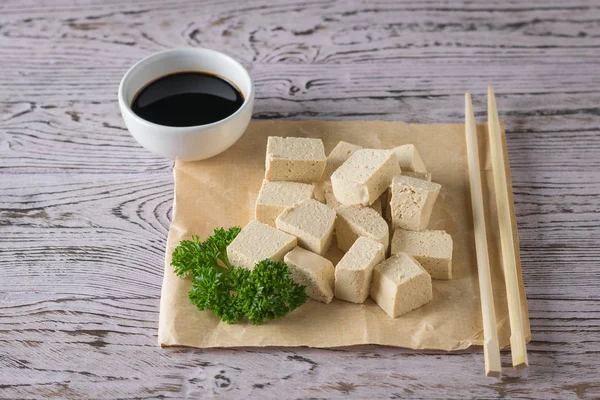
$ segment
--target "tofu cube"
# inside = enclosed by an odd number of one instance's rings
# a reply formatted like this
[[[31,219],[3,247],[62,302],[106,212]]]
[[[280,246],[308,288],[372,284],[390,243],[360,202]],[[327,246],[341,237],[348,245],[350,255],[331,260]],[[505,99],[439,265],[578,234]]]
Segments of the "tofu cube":
[[[439,184],[405,176],[395,176],[392,181],[391,190],[390,210],[393,229],[399,228],[418,231],[426,229],[429,223],[434,204],[441,188]]]
[[[284,255],[294,248],[297,244],[297,239],[293,236],[263,223],[256,221],[252,221],[247,224],[230,244],[227,248],[227,256],[232,265],[238,267],[247,268],[252,270],[258,262],[267,259],[278,261],[283,260]]]
[[[276,220],[276,224],[277,228],[298,238],[298,245],[317,254],[324,255],[328,250],[331,244],[336,217],[336,212],[327,206],[313,199],[309,199],[304,201],[285,210]]]
[[[386,150],[362,149],[356,151],[332,174],[331,179],[333,192],[337,200],[344,205],[360,205],[367,206],[374,203],[381,194],[387,189],[393,177],[401,173],[394,151]]]
[[[334,266],[330,261],[323,257],[300,247],[297,247],[285,255],[284,261],[288,266],[290,270],[292,279],[297,283],[305,286],[307,296],[314,300],[329,304],[333,300],[334,272]]]
[[[392,222],[390,206],[391,191],[389,187],[382,195],[379,199],[383,199],[382,201],[383,211],[382,216],[383,214],[384,219],[390,223]],[[420,179],[431,182],[432,177],[431,173],[414,172],[402,170],[401,175],[415,178]]]
[[[316,182],[321,180],[326,164],[326,158],[322,141],[321,139],[285,137],[269,137],[267,142],[266,169],[265,179],[272,181],[291,181],[307,183]]]
[[[370,295],[373,300],[392,318],[399,316],[426,304],[432,300],[432,282],[430,276],[414,258],[405,253],[398,253],[374,267]]]
[[[385,250],[382,244],[374,240],[364,237],[359,237],[335,267],[335,297],[342,300],[357,303],[363,303],[369,295],[371,284],[373,267],[383,261],[385,257]]]
[[[356,151],[362,149],[362,147],[357,145],[342,141],[340,141],[334,148],[327,157],[327,163],[323,179],[329,179],[335,170],[336,170]]]
[[[332,191],[331,186],[325,186],[324,194],[325,202],[330,208],[335,209],[343,206],[335,197]],[[369,207],[375,210],[378,214],[382,215],[382,202],[380,197],[372,204]],[[358,207],[363,207],[361,206],[355,206]]]
[[[408,144],[400,146],[393,149],[396,154],[399,165],[402,170],[426,173],[427,170],[416,148],[413,144]]]
[[[391,243],[391,253],[392,255],[402,252],[409,254],[417,260],[426,271],[430,274],[433,279],[452,279],[452,259],[453,243],[452,238],[449,234],[442,230],[411,231],[400,229],[395,229]]]
[[[411,177],[424,180],[431,182],[432,178],[432,174],[428,172],[414,172],[402,170],[402,175],[405,176]]]
[[[344,206],[336,209],[338,217],[336,223],[336,235],[338,248],[344,251],[348,251],[359,237],[362,236],[372,239],[382,244],[386,252],[389,244],[389,227],[385,221],[376,211],[368,207],[348,206]]]
[[[275,182],[264,180],[258,195],[255,208],[255,219],[260,222],[267,224],[273,227],[276,226],[275,221],[278,216],[287,208],[299,203],[304,200],[311,199],[314,191],[314,186],[311,184],[292,182]]]

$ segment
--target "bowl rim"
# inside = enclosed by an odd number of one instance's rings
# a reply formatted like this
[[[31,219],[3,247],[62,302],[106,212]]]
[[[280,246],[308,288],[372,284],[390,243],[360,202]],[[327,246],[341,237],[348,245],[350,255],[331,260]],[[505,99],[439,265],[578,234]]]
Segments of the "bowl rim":
[[[118,90],[118,101],[122,112],[128,113],[128,117],[147,127],[165,129],[171,134],[184,133],[189,133],[190,131],[207,130],[225,123],[235,118],[249,107],[254,97],[254,81],[246,68],[239,62],[232,57],[224,53],[211,49],[199,47],[182,47],[153,53],[143,58],[130,67],[121,79]],[[145,65],[154,62],[156,58],[184,53],[211,54],[223,57],[228,61],[239,67],[250,83],[249,88],[248,95],[244,97],[244,101],[240,107],[232,114],[225,118],[209,124],[198,125],[179,127],[157,124],[142,118],[135,113],[125,99],[125,83],[134,72]],[[238,82],[231,83],[238,86]],[[153,81],[150,81],[145,84],[147,85]]]

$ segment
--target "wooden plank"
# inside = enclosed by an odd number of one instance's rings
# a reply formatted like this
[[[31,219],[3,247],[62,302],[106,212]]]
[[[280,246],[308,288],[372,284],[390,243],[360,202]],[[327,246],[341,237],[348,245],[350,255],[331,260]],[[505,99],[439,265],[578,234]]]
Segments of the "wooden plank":
[[[81,284],[82,277],[116,295],[122,295],[125,287],[114,284],[113,280],[121,276],[122,283],[131,280],[131,286],[141,285],[139,295],[157,295],[162,271],[162,261],[172,202],[172,176],[168,170],[151,174],[3,174],[3,191],[0,200],[0,225],[3,233],[0,237],[0,244],[5,251],[0,256],[1,261],[24,269],[12,268],[3,276],[3,283],[9,286],[31,284],[22,280],[37,270],[37,285],[69,284],[71,290],[87,292],[88,288]],[[515,199],[527,296],[558,298],[587,298],[597,296],[595,289],[600,282],[596,267],[600,253],[597,247],[598,219],[595,206],[600,198],[600,182],[591,174],[583,174],[569,183],[564,183],[567,177],[578,172],[537,172],[536,181],[520,182],[514,170]],[[65,260],[78,260],[77,275],[67,274],[64,265]],[[105,282],[86,272],[100,267],[105,274]],[[551,171],[559,171],[559,159]],[[146,281],[155,279],[153,286],[147,286]],[[56,281],[44,279],[56,274]],[[577,289],[573,291],[565,290],[565,286]],[[126,244],[122,251],[115,251]]]
[[[13,266],[3,274],[3,286],[6,292],[24,293],[30,287],[64,296],[95,296],[95,290],[106,296],[158,297],[161,279],[164,245],[172,204],[172,178],[169,171],[150,174],[3,174],[3,194],[0,198],[1,263]],[[514,192],[522,246],[523,272],[529,298],[543,300],[593,299],[597,297],[596,289],[600,281],[596,271],[597,259],[600,254],[597,245],[597,219],[593,206],[600,196],[600,182],[593,183],[590,175],[565,185],[565,174],[538,175],[540,185],[530,182],[522,184],[515,180],[515,188],[527,185],[528,193]]]
[[[10,354],[3,362],[3,371],[14,377],[14,382],[1,393],[8,398],[54,397],[65,398],[151,398],[212,397],[234,399],[253,397],[278,398],[284,394],[286,398],[326,398],[331,399],[376,397],[381,398],[473,397],[478,398],[526,397],[531,399],[560,398],[594,398],[600,389],[591,369],[597,354],[549,353],[532,349],[531,356],[532,367],[526,377],[515,375],[511,370],[500,382],[479,376],[478,365],[481,355],[477,353],[460,353],[450,357],[440,354],[405,352],[377,348],[326,350],[304,349],[225,349],[221,350],[163,349],[134,344],[154,338],[138,335],[115,336],[105,331],[92,331],[75,336],[50,331],[58,339],[53,342],[14,341],[11,345]],[[112,339],[117,341],[128,344],[111,344]],[[446,359],[444,368],[440,368],[442,358]],[[559,368],[550,368],[551,364],[560,364]]]
[[[167,171],[173,166],[171,161],[155,156],[139,146],[126,130],[114,99],[103,102],[50,99],[22,102],[0,102],[0,167],[5,172],[39,172],[80,171],[84,172]],[[506,120],[507,141],[513,173],[518,185],[521,175],[529,182],[538,178],[539,173],[566,173],[576,170],[580,172],[571,178],[580,181],[579,173],[595,181],[587,171],[600,167],[600,144],[597,138],[600,131],[600,112],[590,104],[600,103],[599,93],[579,94],[498,95],[504,105],[500,117]],[[342,93],[340,85],[311,94],[312,87],[304,94],[291,94],[290,87],[298,87],[288,82],[286,88],[279,88],[274,80],[260,84],[270,95],[262,93],[257,101],[254,117],[260,119],[384,119],[402,120],[413,123],[462,122],[461,95],[457,94],[413,96],[387,93],[373,89],[372,97],[365,86],[360,93]],[[483,96],[475,97],[475,109],[486,110],[481,103]]]
[[[110,281],[122,275],[124,283],[130,280],[137,296],[158,296],[165,239],[169,223],[172,203],[172,178],[169,171],[151,174],[6,174],[2,176],[3,191],[0,199],[1,263],[13,266],[3,274],[3,287],[25,292],[30,284],[52,287],[69,283],[70,287],[64,294],[85,294],[89,289],[82,283],[99,284],[111,295],[122,295],[124,288]],[[596,267],[600,253],[597,246],[598,218],[594,209],[600,197],[600,183],[588,175],[567,184],[563,183],[567,174],[538,175],[539,181],[521,183],[515,179],[515,199],[527,293],[530,298],[581,299],[598,297],[596,289],[600,281]],[[106,284],[89,273],[101,267]],[[154,282],[149,288],[144,281]],[[519,188],[528,187],[525,194]]]
[[[247,61],[274,62],[316,62],[377,61],[416,57],[487,54],[487,58],[522,57],[531,48],[538,57],[560,53],[559,49],[579,52],[591,58],[599,45],[597,21],[599,10],[597,6],[584,1],[572,2],[568,5],[559,2],[545,3],[527,2],[497,5],[481,1],[458,7],[437,2],[414,3],[382,2],[375,4],[356,2],[351,6],[344,2],[318,1],[311,2],[291,1],[273,3],[262,0],[241,8],[235,1],[205,2],[201,5],[191,2],[164,2],[158,1],[118,3],[109,5],[57,5],[51,10],[41,7],[29,7],[18,4],[6,4],[3,14],[8,23],[9,39],[44,39],[61,38],[68,47],[70,41],[94,42],[101,47],[108,45],[127,47],[135,54],[144,48],[160,48],[185,45],[224,46],[235,49],[238,56]],[[44,30],[38,29],[39,23],[44,23]]]
[[[496,85],[500,96],[507,95],[540,94],[550,99],[550,94],[564,93],[576,99],[577,95],[598,94],[590,89],[589,82],[600,78],[600,73],[593,62],[565,61],[560,69],[552,62],[523,57],[517,63],[505,59],[495,62],[486,57],[472,64],[481,71],[474,77],[460,59],[445,60],[441,59],[409,59],[394,63],[369,64],[365,63],[339,64],[334,68],[327,64],[274,64],[256,63],[248,66],[257,86],[257,99],[282,97],[286,100],[301,101],[325,99],[364,98],[380,99],[385,98],[440,97],[455,95],[460,105],[460,88],[465,87],[475,94],[484,93],[486,81]],[[152,51],[145,51],[126,60],[116,60],[108,66],[102,65],[90,66],[87,62],[76,68],[63,66],[69,59],[48,66],[42,65],[38,66],[23,64],[19,70],[11,69],[0,77],[0,83],[11,92],[10,102],[34,101],[44,103],[51,99],[56,102],[81,101],[89,103],[114,101],[118,83],[129,67],[142,57],[149,55]],[[534,81],[522,73],[524,69],[535,70],[538,75]],[[563,70],[578,68],[578,75],[565,75]],[[103,106],[101,110],[118,114],[118,108]],[[8,68],[19,60],[10,60],[2,68]]]

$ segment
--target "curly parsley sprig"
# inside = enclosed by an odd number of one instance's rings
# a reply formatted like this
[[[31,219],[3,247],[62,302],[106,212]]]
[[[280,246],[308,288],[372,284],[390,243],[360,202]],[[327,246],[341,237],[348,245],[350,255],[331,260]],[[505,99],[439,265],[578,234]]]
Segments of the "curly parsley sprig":
[[[192,275],[192,288],[189,294],[189,299],[201,311],[210,310],[215,315],[228,323],[236,323],[247,317],[254,325],[261,324],[264,320],[280,318],[306,302],[307,298],[304,286],[296,283],[291,279],[288,267],[284,262],[267,259],[258,263],[252,271],[231,265],[227,256],[226,248],[241,231],[241,227],[232,227],[227,230],[220,228],[214,230],[214,234],[202,242],[197,236],[192,236],[192,240],[183,240],[173,252],[171,264],[177,275],[183,278]]]

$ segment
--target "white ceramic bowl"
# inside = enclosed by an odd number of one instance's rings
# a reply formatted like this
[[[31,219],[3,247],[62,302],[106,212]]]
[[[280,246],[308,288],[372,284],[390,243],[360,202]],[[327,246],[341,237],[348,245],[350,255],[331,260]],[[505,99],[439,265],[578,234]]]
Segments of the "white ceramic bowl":
[[[251,118],[254,100],[254,85],[249,73],[239,62],[224,54],[213,50],[201,48],[182,48],[157,53],[143,59],[130,68],[121,81],[118,93],[119,104],[122,116],[129,131],[139,144],[157,154],[173,159],[188,161],[205,159],[219,154],[235,143],[245,131]],[[131,104],[136,94],[149,83],[163,76],[178,72],[189,72],[191,71],[207,72],[224,78],[235,85],[243,93],[244,103],[236,112],[227,118],[210,124],[186,127],[173,127],[156,124],[143,119],[132,111]]]

